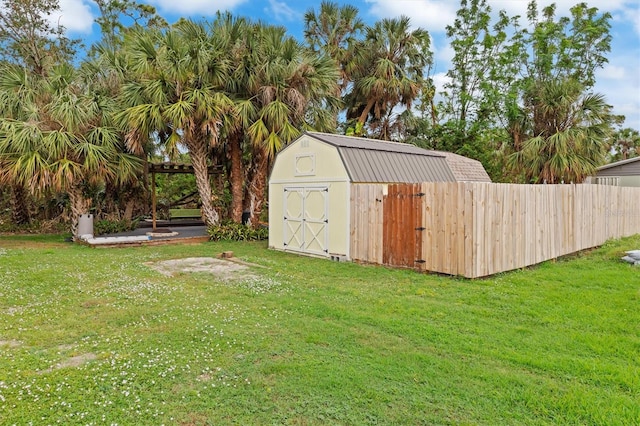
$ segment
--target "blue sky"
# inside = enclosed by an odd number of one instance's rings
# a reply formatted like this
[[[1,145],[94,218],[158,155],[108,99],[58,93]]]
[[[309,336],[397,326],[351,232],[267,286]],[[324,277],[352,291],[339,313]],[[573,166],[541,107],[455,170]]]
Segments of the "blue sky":
[[[640,2],[636,0],[592,0],[587,3],[613,15],[612,24],[612,50],[609,55],[609,64],[597,74],[596,91],[605,95],[608,102],[614,106],[614,113],[626,115],[626,126],[640,130]],[[181,17],[203,18],[212,17],[219,9],[271,23],[286,26],[292,36],[302,38],[303,14],[310,8],[319,9],[320,1],[298,0],[148,0],[170,23]],[[339,4],[349,3],[360,9],[360,16],[369,24],[381,18],[398,16],[404,14],[410,17],[413,25],[428,30],[433,39],[436,64],[433,77],[437,85],[441,86],[446,80],[445,74],[449,66],[452,53],[444,33],[446,25],[453,22],[459,2],[452,0],[357,0],[343,1],[337,0]],[[96,27],[92,22],[96,7],[91,0],[60,0],[62,15],[54,18],[67,28],[70,36],[91,40],[95,37]],[[511,16],[518,15],[525,16],[528,0],[488,0],[494,11],[505,9]],[[540,7],[556,2],[558,15],[568,15],[570,7],[576,4],[578,0],[537,0]]]

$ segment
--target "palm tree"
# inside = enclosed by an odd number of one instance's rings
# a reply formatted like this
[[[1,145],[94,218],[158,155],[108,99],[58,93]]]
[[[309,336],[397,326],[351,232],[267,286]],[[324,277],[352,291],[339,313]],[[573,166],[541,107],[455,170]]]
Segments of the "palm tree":
[[[379,137],[387,140],[390,135],[383,130],[389,126],[384,124],[395,113],[394,108],[400,105],[409,108],[419,96],[427,81],[424,76],[426,69],[432,60],[432,56],[428,32],[420,28],[411,30],[409,17],[404,16],[394,19],[384,19],[368,29],[366,38],[357,49],[362,53],[354,78],[354,89],[346,98],[348,108],[347,119],[355,119],[363,127],[369,120],[375,125],[383,124]]]
[[[21,102],[14,104],[15,116],[0,118],[0,181],[17,183],[35,194],[47,191],[65,192],[69,197],[73,235],[77,238],[77,227],[80,215],[88,212],[92,199],[85,194],[86,187],[94,185],[114,184],[118,185],[134,177],[140,163],[137,158],[124,152],[124,147],[105,104],[109,100],[97,98],[91,90],[92,83],[84,80],[71,65],[63,64],[52,68],[46,78],[38,77],[31,79],[27,71],[17,66],[10,66],[5,71],[3,82],[3,92],[11,92],[10,87],[13,81],[15,91],[23,94]]]
[[[0,116],[7,120],[23,118],[25,112],[29,110],[27,106],[33,104],[33,84],[37,77],[24,72],[24,69],[13,66],[4,62],[0,68]],[[12,219],[13,223],[18,224],[25,224],[30,222],[30,217],[28,204],[28,196],[26,188],[14,179],[5,179],[9,189]]]
[[[284,28],[257,24],[254,28],[254,35],[257,39],[251,59],[252,67],[251,77],[247,82],[247,100],[242,105],[240,117],[251,145],[251,162],[247,168],[248,172],[247,188],[244,206],[250,213],[250,224],[257,225],[262,209],[268,172],[275,154],[283,147],[299,135],[301,130],[308,129],[331,131],[335,130],[334,117],[339,104],[337,93],[338,71],[330,58],[311,53],[291,37],[287,36]]]
[[[139,152],[144,144],[160,135],[167,135],[165,144],[170,148],[180,142],[187,148],[194,170],[198,191],[201,198],[203,215],[206,225],[215,225],[219,223],[219,215],[213,206],[213,197],[208,172],[208,159],[211,151],[219,142],[220,129],[225,123],[234,121],[232,101],[223,90],[231,66],[225,56],[224,45],[204,24],[182,19],[171,28],[163,32],[156,30],[131,32],[127,37],[126,52],[135,79],[123,86],[122,100],[127,107],[121,116],[128,130],[126,141],[129,147]]]
[[[597,167],[603,163],[607,150],[607,139],[610,135],[613,118],[611,109],[601,94],[585,94],[582,85],[572,78],[533,83],[526,91],[522,123],[521,128],[528,137],[522,144],[522,149],[509,156],[509,164],[512,169],[522,172],[527,182],[556,184],[557,183],[582,182],[584,178],[594,173]]]
[[[613,161],[621,160],[625,160],[629,158],[640,156],[640,131],[630,128],[625,128],[617,131],[613,136],[612,150],[616,152],[612,157]]]
[[[312,51],[327,55],[335,61],[340,71],[338,94],[339,97],[351,82],[356,52],[355,46],[365,27],[364,23],[358,16],[358,9],[351,5],[339,6],[336,2],[322,1],[318,15],[312,8],[304,14],[305,27],[304,34],[305,39]]]
[[[221,44],[229,62],[235,65],[225,82],[224,88],[234,103],[234,109],[237,114],[238,120],[228,121],[226,126],[222,129],[222,137],[228,160],[227,173],[231,196],[230,219],[237,223],[241,222],[243,210],[244,187],[246,171],[243,164],[243,153],[246,146],[245,139],[245,131],[249,126],[248,117],[252,115],[253,105],[251,100],[254,95],[256,82],[254,70],[256,66],[254,53],[257,49],[259,41],[255,25],[243,18],[235,18],[230,13],[218,15],[212,25],[214,36]]]

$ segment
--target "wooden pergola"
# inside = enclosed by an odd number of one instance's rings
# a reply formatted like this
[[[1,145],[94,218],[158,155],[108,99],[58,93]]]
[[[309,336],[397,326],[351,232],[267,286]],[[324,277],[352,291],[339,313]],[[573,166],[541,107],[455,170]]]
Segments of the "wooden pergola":
[[[168,162],[161,163],[149,163],[149,171],[152,177],[152,218],[153,230],[156,230],[157,209],[156,188],[156,174],[194,174],[194,170],[191,164]],[[223,169],[219,164],[214,166],[208,166],[208,173],[210,176],[222,173]]]

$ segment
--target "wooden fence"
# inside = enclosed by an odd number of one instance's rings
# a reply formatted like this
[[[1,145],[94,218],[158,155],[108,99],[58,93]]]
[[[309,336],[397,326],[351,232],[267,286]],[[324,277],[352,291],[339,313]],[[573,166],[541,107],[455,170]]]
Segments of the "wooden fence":
[[[628,188],[599,185],[525,185],[462,182],[454,183],[392,184],[355,184],[351,190],[351,258],[357,261],[415,268],[423,270],[475,278],[532,265],[570,253],[600,245],[607,240],[640,233],[640,188]]]

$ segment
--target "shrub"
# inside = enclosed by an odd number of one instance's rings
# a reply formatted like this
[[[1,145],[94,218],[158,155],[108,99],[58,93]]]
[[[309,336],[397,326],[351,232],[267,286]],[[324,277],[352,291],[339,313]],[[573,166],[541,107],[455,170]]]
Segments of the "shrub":
[[[140,219],[136,219],[132,221],[120,220],[111,220],[103,219],[94,221],[94,235],[100,235],[116,233],[129,231],[135,229]]]
[[[268,238],[268,228],[264,227],[260,227],[256,229],[240,224],[232,222],[224,222],[218,226],[213,226],[208,228],[208,233],[211,241],[253,241],[264,240]]]
[[[63,220],[54,219],[52,220],[32,220],[31,223],[18,225],[12,222],[9,217],[0,217],[0,233],[12,234],[61,234],[69,231],[69,224]]]

